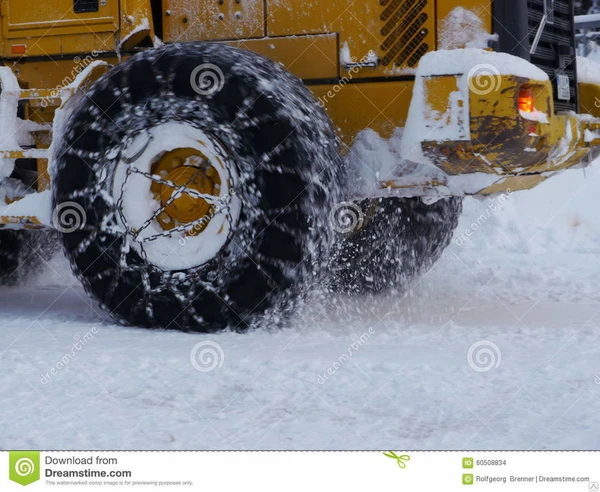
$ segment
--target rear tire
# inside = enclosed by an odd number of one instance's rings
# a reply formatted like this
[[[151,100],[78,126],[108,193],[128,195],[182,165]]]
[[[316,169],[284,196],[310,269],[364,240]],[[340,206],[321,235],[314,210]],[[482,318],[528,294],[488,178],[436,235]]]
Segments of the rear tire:
[[[427,205],[419,198],[388,198],[390,199],[367,200],[355,205],[355,214],[360,212],[360,221],[356,221],[353,230],[345,234],[339,234],[332,267],[332,287],[337,292],[350,295],[396,293],[404,293],[411,285],[414,279],[426,273],[436,262],[450,243],[462,210],[462,198],[451,198],[443,199],[431,205]]]
[[[83,212],[81,226],[62,236],[68,258],[87,291],[121,322],[138,326],[209,332],[230,328],[241,332],[257,324],[267,314],[275,322],[291,313],[301,293],[302,285],[323,270],[317,262],[327,253],[332,238],[324,211],[336,201],[337,141],[330,121],[303,83],[269,60],[252,53],[220,44],[191,43],[168,46],[136,55],[112,70],[95,84],[70,119],[64,134],[65,145],[58,155],[54,195],[55,207],[67,203]],[[122,210],[114,190],[124,164],[128,173],[138,163],[126,160],[136,139],[175,122],[227,149],[235,168],[228,170],[239,178],[227,202],[227,241],[211,259],[196,266],[199,258],[189,256],[169,237],[172,254],[166,263],[189,262],[191,268],[164,268],[149,252],[149,242],[139,242],[126,211]],[[209,90],[205,84],[192,84],[202,66],[212,70],[218,90]],[[238,219],[233,220],[232,203],[238,199],[242,204]],[[140,208],[146,191],[140,190]]]

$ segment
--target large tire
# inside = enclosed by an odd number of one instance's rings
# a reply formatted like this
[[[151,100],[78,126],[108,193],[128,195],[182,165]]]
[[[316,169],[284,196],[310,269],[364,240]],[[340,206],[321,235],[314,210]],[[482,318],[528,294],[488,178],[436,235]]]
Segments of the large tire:
[[[409,288],[414,279],[427,272],[441,256],[451,241],[462,210],[462,198],[442,199],[431,205],[427,205],[419,198],[402,199],[397,198],[364,201],[351,207],[350,211],[341,212],[353,214],[354,218],[352,230],[338,236],[338,244],[333,259],[331,284],[334,290],[341,293],[351,295],[398,293],[402,294]]]
[[[14,285],[18,282],[20,275],[19,269],[21,256],[25,245],[23,239],[22,231],[4,230],[0,232],[0,285]]]
[[[59,249],[56,234],[51,231],[5,230],[0,230],[0,285],[14,286],[29,280],[44,267],[45,263],[50,260]]]
[[[64,133],[64,145],[57,156],[54,197],[55,207],[67,203],[83,212],[84,224],[62,237],[72,267],[88,292],[107,309],[114,319],[130,325],[212,333],[225,328],[243,332],[271,313],[276,321],[292,311],[303,284],[324,269],[317,264],[330,246],[332,236],[327,225],[327,212],[336,199],[337,143],[331,122],[302,82],[266,58],[221,44],[191,43],[164,47],[136,55],[111,71],[93,86],[81,106],[72,114]],[[121,211],[113,196],[112,186],[126,146],[139,134],[175,121],[215,137],[231,154],[241,180],[234,193],[242,202],[239,220],[221,249],[211,260],[188,269],[164,270],[149,261],[119,218]],[[221,90],[199,91],[191,85],[200,67],[212,67],[213,75],[223,75]]]

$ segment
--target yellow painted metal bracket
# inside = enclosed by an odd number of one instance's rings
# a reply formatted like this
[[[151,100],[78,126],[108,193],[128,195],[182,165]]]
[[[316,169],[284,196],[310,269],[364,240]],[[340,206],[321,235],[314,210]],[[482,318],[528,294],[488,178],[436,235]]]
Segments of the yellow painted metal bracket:
[[[146,38],[154,39],[154,24],[150,0],[121,0],[121,16],[120,33],[119,50],[130,50],[137,46]]]

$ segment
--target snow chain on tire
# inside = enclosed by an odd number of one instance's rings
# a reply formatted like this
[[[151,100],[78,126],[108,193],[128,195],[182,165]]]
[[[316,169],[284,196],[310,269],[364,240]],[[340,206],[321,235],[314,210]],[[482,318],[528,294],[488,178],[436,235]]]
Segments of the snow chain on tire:
[[[139,54],[114,68],[91,88],[83,102],[71,115],[63,136],[64,143],[56,158],[54,205],[70,203],[84,211],[82,227],[63,235],[63,243],[74,270],[88,292],[118,320],[132,325],[189,331],[212,332],[228,327],[242,332],[266,317],[275,323],[292,311],[303,284],[316,278],[324,269],[319,263],[327,254],[333,235],[327,224],[327,212],[338,198],[339,162],[336,137],[329,119],[302,82],[275,63],[258,55],[221,44],[188,43],[167,46]],[[240,180],[232,194],[242,200],[241,215],[218,254],[205,264],[180,271],[166,271],[147,261],[144,244],[135,243],[136,232],[123,225],[123,216],[112,190],[117,164],[124,159],[123,151],[139,134],[170,122],[183,123],[215,137],[230,154]],[[217,78],[215,91],[196,81],[199,67],[211,69]],[[187,224],[186,228],[165,231],[164,236],[184,233],[195,224]],[[148,176],[148,183],[160,181],[160,177]],[[178,193],[194,193],[183,185]],[[227,198],[218,206],[229,207]],[[166,239],[159,234],[154,240]]]

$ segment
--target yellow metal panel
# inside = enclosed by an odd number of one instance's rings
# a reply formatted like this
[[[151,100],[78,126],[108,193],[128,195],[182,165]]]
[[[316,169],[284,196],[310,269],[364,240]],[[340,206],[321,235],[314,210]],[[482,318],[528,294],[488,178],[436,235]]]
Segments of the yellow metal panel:
[[[45,54],[60,54],[62,49],[62,45],[60,37],[56,36],[49,36],[41,39],[21,38],[7,39],[3,46],[2,58],[23,58],[27,56],[35,56]],[[12,45],[26,45],[26,54],[16,54],[12,53]]]
[[[344,0],[333,0],[317,2],[313,0],[267,0],[267,30],[269,36],[277,36],[324,33],[340,33],[340,46],[351,58],[353,63],[367,63],[372,60],[370,52],[376,53],[381,65],[375,68],[365,67],[356,71],[354,77],[359,78],[409,74],[413,73],[421,56],[435,48],[435,7],[434,0],[362,0],[355,2]],[[345,76],[349,70],[341,66],[340,76]]]
[[[305,80],[316,79],[336,79],[338,75],[338,49],[337,34],[324,35],[288,37],[227,42],[234,46],[252,51],[281,63],[288,71]]]
[[[264,0],[163,0],[163,7],[165,12],[164,23],[164,37],[166,42],[178,42],[198,40],[218,40],[258,38],[265,36],[265,21]]]
[[[115,32],[102,32],[93,34],[88,33],[82,34],[76,34],[68,36],[60,36],[61,46],[61,54],[76,53],[83,53],[85,54],[95,52],[115,52]]]
[[[117,56],[108,57],[94,56],[90,55],[86,56],[81,55],[70,59],[39,61],[22,61],[11,65],[7,63],[20,80],[24,82],[29,87],[35,90],[48,89],[52,91],[66,86],[72,83],[80,72],[82,71],[94,61],[103,60],[110,64],[116,65],[118,62]]]
[[[75,13],[73,0],[3,0],[2,5],[4,36],[8,38],[27,36],[41,36],[92,32],[113,31],[118,27],[118,2],[110,1],[103,6],[101,1],[98,12],[82,13]]]
[[[579,83],[579,109],[581,113],[592,115],[596,117],[600,117],[600,85],[584,83]]]
[[[427,107],[428,113],[439,125],[450,126],[453,122],[449,120],[456,115],[450,115],[448,109],[452,94],[460,90],[458,86],[458,79],[455,77],[431,77],[424,80],[425,88],[427,95]]]
[[[383,138],[389,138],[397,128],[405,125],[412,94],[413,82],[365,83],[309,86],[321,104],[325,106],[334,123],[339,134],[346,145],[350,145],[361,131],[368,129],[376,130]]]
[[[21,58],[25,56],[48,56],[97,51],[115,51],[115,37],[118,30],[118,17],[119,9],[118,2],[110,1],[104,7],[100,1],[99,12],[75,14],[72,0],[30,0],[26,2],[19,0],[2,0],[2,36],[4,41],[2,47],[2,58]],[[15,45],[25,45],[25,53],[16,53],[11,49]]]
[[[21,59],[27,57],[40,56],[44,57],[58,55],[65,55],[82,53],[103,52],[115,52],[115,32],[102,32],[100,33],[95,33],[53,36],[49,35],[41,38],[15,38],[4,44],[2,55],[5,58]],[[11,52],[11,47],[15,44],[22,44],[26,46],[27,50],[25,55],[16,55]]]

